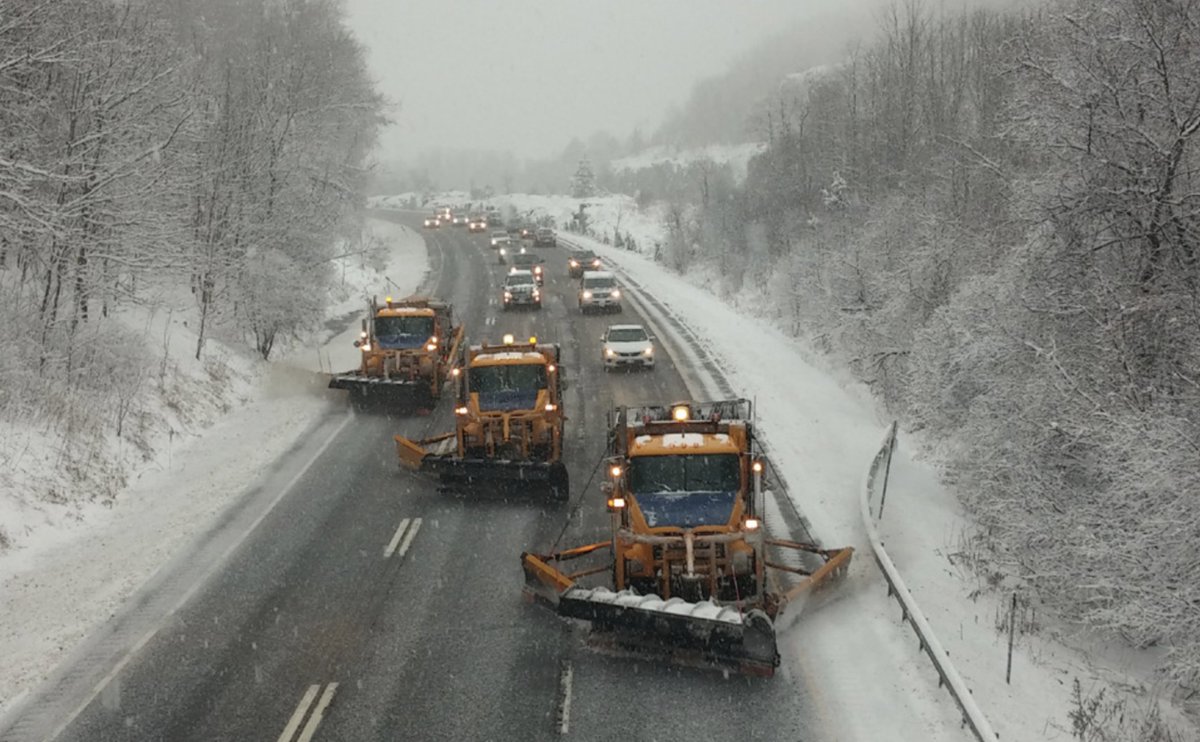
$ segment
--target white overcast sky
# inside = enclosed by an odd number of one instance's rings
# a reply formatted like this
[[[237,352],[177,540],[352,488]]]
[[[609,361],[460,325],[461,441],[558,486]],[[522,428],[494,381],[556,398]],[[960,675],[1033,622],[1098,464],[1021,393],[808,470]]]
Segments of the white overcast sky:
[[[408,157],[431,147],[511,150],[520,155],[543,156],[559,150],[574,136],[586,137],[596,130],[607,130],[623,138],[635,125],[652,134],[670,105],[683,102],[695,81],[723,71],[734,59],[770,33],[816,10],[837,7],[848,0],[346,0],[351,27],[369,49],[371,67],[382,92],[400,105],[381,141],[383,158]]]

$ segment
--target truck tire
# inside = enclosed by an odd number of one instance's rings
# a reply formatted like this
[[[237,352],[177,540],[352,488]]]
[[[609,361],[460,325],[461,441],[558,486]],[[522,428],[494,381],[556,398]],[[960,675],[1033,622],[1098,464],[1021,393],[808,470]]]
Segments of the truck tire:
[[[557,462],[551,465],[549,475],[549,482],[550,495],[553,500],[557,502],[565,502],[569,500],[569,474],[565,465],[561,462]]]

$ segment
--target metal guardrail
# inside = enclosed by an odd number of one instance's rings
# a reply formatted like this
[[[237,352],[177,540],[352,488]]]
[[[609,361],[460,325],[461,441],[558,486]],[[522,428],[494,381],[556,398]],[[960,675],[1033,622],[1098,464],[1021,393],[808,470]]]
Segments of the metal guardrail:
[[[881,447],[872,461],[860,498],[861,514],[875,560],[888,585],[889,596],[895,597],[901,606],[904,621],[908,622],[917,635],[921,650],[928,656],[939,676],[939,686],[946,688],[962,713],[963,722],[980,742],[997,742],[999,738],[976,703],[969,689],[955,668],[885,549],[876,526],[876,518],[882,512],[891,462],[897,440],[897,423],[893,422],[889,427]],[[871,511],[872,497],[878,489],[878,514]]]

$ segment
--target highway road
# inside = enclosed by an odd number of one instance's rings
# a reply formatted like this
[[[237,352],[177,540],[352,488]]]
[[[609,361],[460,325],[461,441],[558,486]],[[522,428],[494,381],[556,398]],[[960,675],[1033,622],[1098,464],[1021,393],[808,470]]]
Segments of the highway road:
[[[607,323],[640,321],[631,305],[620,315],[580,315],[563,248],[542,248],[548,271],[544,310],[503,312],[498,289],[504,271],[484,236],[446,227],[424,232],[432,268],[427,287],[453,303],[471,341],[499,340],[504,333],[561,343],[567,377],[565,459],[571,475],[571,502],[559,505],[537,496],[444,493],[428,478],[398,469],[392,435],[419,437],[453,428],[450,395],[429,415],[358,411],[339,405],[262,487],[277,488],[254,531],[226,556],[221,568],[129,651],[71,686],[66,680],[53,700],[31,705],[25,719],[1,734],[3,739],[122,740],[646,740],[715,739],[820,740],[813,683],[786,670],[766,681],[604,654],[586,645],[585,631],[522,599],[521,551],[550,548],[569,518],[564,545],[608,537],[608,516],[593,473],[603,453],[605,414],[614,404],[675,401],[689,396],[681,375],[664,353],[653,372],[603,372],[598,341]],[[386,212],[374,215],[418,227],[420,215]]]

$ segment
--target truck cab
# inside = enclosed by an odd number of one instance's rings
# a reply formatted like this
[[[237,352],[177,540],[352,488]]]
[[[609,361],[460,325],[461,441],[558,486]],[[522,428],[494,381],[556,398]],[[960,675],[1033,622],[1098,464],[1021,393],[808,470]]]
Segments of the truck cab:
[[[619,409],[615,414],[605,490],[614,525],[615,564],[618,590],[627,586],[667,598],[676,595],[688,600],[738,601],[757,594],[762,577],[760,504],[762,464],[754,453],[748,402],[738,400],[704,405],[684,402],[673,405]]]

